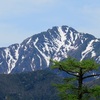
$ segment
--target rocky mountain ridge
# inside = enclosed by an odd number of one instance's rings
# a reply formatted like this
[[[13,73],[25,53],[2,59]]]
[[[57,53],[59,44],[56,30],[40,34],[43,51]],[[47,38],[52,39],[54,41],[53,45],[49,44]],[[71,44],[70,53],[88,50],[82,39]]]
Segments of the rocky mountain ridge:
[[[0,73],[4,73],[6,74],[13,73],[26,72],[30,71],[41,70],[46,68],[49,67],[50,63],[50,59],[61,60],[66,58],[69,56],[71,56],[76,58],[79,60],[88,59],[86,58],[91,58],[95,59],[96,62],[100,63],[100,39],[97,38],[90,34],[86,33],[82,33],[77,31],[71,27],[65,26],[58,27],[56,26],[51,29],[48,29],[48,30],[32,36],[26,39],[20,44],[14,44],[8,47],[2,48],[0,48]]]

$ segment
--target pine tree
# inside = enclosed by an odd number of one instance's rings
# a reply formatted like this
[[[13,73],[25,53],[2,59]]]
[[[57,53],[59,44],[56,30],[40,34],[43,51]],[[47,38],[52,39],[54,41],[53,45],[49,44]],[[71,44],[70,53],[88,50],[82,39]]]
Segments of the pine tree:
[[[92,59],[90,59],[79,61],[73,58],[69,57],[69,58],[63,61],[57,62],[59,61],[51,61],[53,62],[51,68],[56,69],[60,69],[58,70],[63,71],[67,73],[68,75],[69,73],[69,77],[64,78],[64,83],[60,84],[57,84],[55,85],[58,89],[60,93],[60,96],[62,100],[99,100],[100,96],[100,86],[97,86],[89,87],[85,84],[85,80],[88,79],[95,77],[96,77],[100,76],[100,72],[99,72],[95,74],[87,74],[93,71],[97,71],[98,67],[99,69],[99,64],[98,64]]]

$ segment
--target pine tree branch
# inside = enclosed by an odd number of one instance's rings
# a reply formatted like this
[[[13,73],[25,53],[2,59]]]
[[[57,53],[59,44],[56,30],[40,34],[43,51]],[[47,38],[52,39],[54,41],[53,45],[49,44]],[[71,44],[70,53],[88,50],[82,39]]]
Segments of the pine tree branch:
[[[69,75],[72,75],[78,77],[80,76],[75,74],[77,73],[68,72],[66,71]]]
[[[65,69],[60,65],[59,71],[60,70],[64,71],[70,75],[78,77],[80,76],[75,74],[78,72],[75,72],[68,70]]]
[[[82,78],[84,79],[96,76],[100,76],[100,74],[96,74],[94,75],[90,75]]]
[[[63,69],[61,70],[64,71],[68,74],[71,75],[78,77],[80,76],[78,74],[77,76],[75,72]]]

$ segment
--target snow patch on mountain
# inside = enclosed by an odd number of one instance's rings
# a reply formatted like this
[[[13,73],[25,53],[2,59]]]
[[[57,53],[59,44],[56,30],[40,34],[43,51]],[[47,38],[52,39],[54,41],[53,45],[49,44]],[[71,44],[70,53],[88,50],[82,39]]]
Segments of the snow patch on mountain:
[[[40,66],[42,66],[42,60],[40,56],[38,55],[37,55],[40,61]]]
[[[93,51],[90,53],[92,53],[91,58],[95,57],[96,55],[97,54]]]
[[[31,40],[31,38],[29,38],[29,41],[28,39],[27,44],[29,44]]]
[[[100,63],[100,57],[99,55],[96,59],[96,62],[99,63]]]
[[[37,37],[34,43],[35,48],[39,51],[42,56],[43,56],[47,63],[47,65],[48,67],[50,62],[48,61],[50,61],[50,57],[48,57],[40,50],[39,49],[36,44],[37,43],[39,39]]]
[[[81,62],[85,57],[85,56],[92,51],[92,55],[90,56],[92,57],[96,55],[94,51],[91,50],[95,49],[93,48],[93,44],[95,40],[91,40],[84,51],[83,50],[82,55]]]
[[[17,49],[14,48],[14,45],[12,49],[15,49],[14,54],[13,56],[11,53],[11,52],[10,48],[5,48],[4,50],[5,54],[5,58],[8,66],[7,72],[8,74],[11,73],[12,70],[15,66],[19,56],[19,52],[18,54],[19,50],[20,46],[19,48],[19,45]]]

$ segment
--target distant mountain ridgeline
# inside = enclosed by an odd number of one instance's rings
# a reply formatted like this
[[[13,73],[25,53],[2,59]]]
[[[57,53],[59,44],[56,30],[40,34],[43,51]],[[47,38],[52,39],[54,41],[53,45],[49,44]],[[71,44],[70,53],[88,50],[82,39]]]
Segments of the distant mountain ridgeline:
[[[4,74],[14,73],[27,72],[39,70],[42,70],[49,67],[50,65],[50,59],[61,60],[67,58],[69,55],[78,59],[79,60],[88,59],[86,58],[91,58],[95,59],[96,62],[100,63],[100,39],[97,38],[90,34],[85,33],[81,33],[72,28],[73,27],[64,26],[58,27],[56,26],[51,29],[48,29],[48,30],[32,36],[26,39],[20,44],[14,44],[8,47],[2,48],[0,48],[0,73],[6,73]]]

